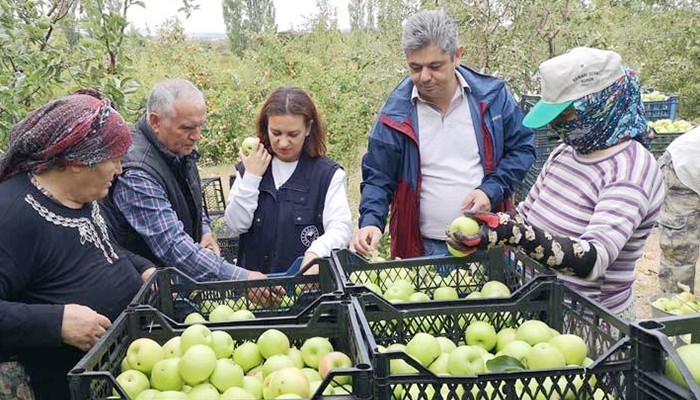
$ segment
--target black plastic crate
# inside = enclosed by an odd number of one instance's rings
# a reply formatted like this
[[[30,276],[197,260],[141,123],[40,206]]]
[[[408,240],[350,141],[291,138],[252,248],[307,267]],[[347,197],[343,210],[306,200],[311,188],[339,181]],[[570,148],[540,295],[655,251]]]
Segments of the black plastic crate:
[[[541,98],[541,96],[539,95],[534,94],[530,95],[526,94],[522,94],[520,97],[520,106],[524,114],[527,114],[530,110]]]
[[[217,242],[220,248],[221,256],[228,261],[234,263],[236,262],[238,256],[239,242],[239,237],[218,237]]]
[[[667,94],[668,98],[666,100],[654,101],[643,101],[644,112],[647,119],[651,121],[662,119],[666,119],[675,120],[677,113],[679,97],[677,95]]]
[[[251,326],[229,325],[211,328],[228,332],[233,337],[235,347],[243,342],[257,339],[261,333],[270,328],[278,329],[286,334],[290,340],[290,344],[299,348],[305,339],[316,336],[328,337],[336,350],[346,353],[354,363],[353,367],[331,372],[318,390],[318,394],[312,399],[371,399],[372,371],[363,333],[354,308],[347,300],[321,304],[312,311],[297,319],[289,319],[273,324],[260,324]],[[71,395],[73,400],[102,400],[112,396],[113,390],[117,390],[121,399],[129,399],[116,382],[120,369],[120,363],[125,355],[130,343],[137,338],[145,337],[150,338],[162,344],[171,338],[181,334],[184,329],[171,326],[163,316],[149,309],[133,309],[122,313],[105,335],[78,363],[68,374]],[[352,376],[352,394],[348,396],[321,396],[320,394],[334,378],[341,376]]]
[[[558,281],[542,281],[526,294],[515,299],[478,299],[471,303],[455,303],[448,306],[429,306],[408,310],[400,310],[371,293],[360,295],[354,300],[367,337],[375,375],[375,398],[381,400],[399,399],[412,400],[432,398],[429,394],[440,392],[443,399],[480,400],[591,399],[608,400],[633,399],[631,350],[628,325],[598,304],[568,288]],[[491,323],[497,331],[504,327],[515,326],[528,319],[538,319],[562,333],[576,334],[584,339],[589,349],[588,356],[595,361],[587,367],[571,367],[555,370],[528,370],[486,373],[464,376],[436,376],[407,354],[400,352],[380,353],[378,345],[386,346],[395,343],[406,343],[418,332],[447,337],[456,343],[463,341],[466,325],[477,319]],[[400,359],[417,369],[417,374],[390,375],[390,359]],[[579,387],[575,387],[577,379],[584,379]],[[547,379],[555,379],[558,384],[552,385]]]
[[[525,178],[517,185],[514,194],[515,202],[517,203],[523,201],[526,197],[528,193],[534,185],[541,171],[542,167],[537,165],[533,164],[526,174]]]
[[[636,399],[643,400],[700,400],[700,387],[694,380],[687,368],[681,361],[677,351],[677,347],[690,343],[700,343],[700,315],[687,315],[682,316],[667,317],[651,320],[632,322],[630,335],[635,356],[634,367]],[[665,362],[670,358],[678,366],[688,387],[684,388],[670,379],[664,374]],[[700,357],[699,351],[696,357]]]
[[[662,134],[656,133],[651,141],[650,146],[650,150],[656,159],[665,153],[666,148],[671,144],[671,142],[685,133],[686,132],[681,132],[677,133],[664,133]]]
[[[148,307],[157,310],[173,326],[184,327],[184,320],[189,313],[198,312],[207,319],[210,312],[219,304],[225,304],[236,310],[244,308],[252,312],[256,318],[242,322],[255,324],[261,319],[274,319],[299,315],[304,313],[306,309],[320,302],[335,299],[342,295],[339,284],[330,266],[330,259],[319,259],[319,275],[306,275],[298,271],[292,276],[270,274],[265,280],[198,282],[176,269],[168,268],[157,271],[140,290],[132,301],[130,307]],[[281,300],[272,302],[260,294],[263,290],[279,292],[278,288],[282,288],[287,294]],[[227,324],[224,322],[212,323],[205,324]]]
[[[534,129],[535,139],[535,143],[536,159],[533,165],[533,167],[541,168],[547,160],[553,150],[563,143],[561,139],[556,132],[549,128]]]
[[[555,279],[555,273],[530,258],[522,252],[506,247],[500,247],[489,251],[476,252],[466,257],[424,257],[371,263],[362,257],[348,250],[338,250],[333,253],[333,261],[343,291],[347,293],[362,293],[368,289],[361,283],[376,277],[376,283],[383,294],[387,287],[386,281],[401,279],[412,282],[417,292],[429,293],[441,286],[455,288],[461,300],[471,292],[480,290],[488,280],[499,280],[511,289],[511,297],[528,290],[528,286],[534,285],[538,279]],[[426,303],[399,303],[397,307],[411,307]],[[430,303],[444,304],[444,301]]]
[[[226,204],[221,179],[220,177],[214,177],[210,178],[202,178],[201,183],[203,202],[203,208],[209,217],[214,217],[221,216],[225,213]]]

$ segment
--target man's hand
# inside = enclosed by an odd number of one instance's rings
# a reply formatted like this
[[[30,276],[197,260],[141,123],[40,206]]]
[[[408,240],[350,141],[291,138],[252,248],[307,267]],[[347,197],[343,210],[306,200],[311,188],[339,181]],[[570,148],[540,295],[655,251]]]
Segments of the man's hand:
[[[307,251],[304,256],[301,263],[301,268],[303,268],[313,260],[319,257],[318,256],[317,254],[309,251]],[[310,266],[307,270],[302,273],[305,275],[315,275],[319,273],[319,267],[318,263],[315,264]]]
[[[464,200],[461,205],[461,211],[483,211],[490,212],[492,207],[489,197],[480,189],[475,189],[470,192]]]
[[[90,350],[111,325],[110,320],[106,317],[85,306],[74,304],[66,304],[64,307],[61,331],[61,335],[63,342],[86,352]]]
[[[199,244],[207,250],[211,251],[220,256],[221,254],[220,248],[218,244],[214,238],[211,232],[202,235],[202,238]]]
[[[265,282],[260,282],[261,287],[250,288],[245,296],[254,303],[268,308],[270,305],[279,303],[286,294],[285,289],[279,286],[275,287],[265,287]],[[257,271],[250,271],[246,280],[259,280],[263,281],[267,280],[267,276]]]
[[[256,176],[263,176],[271,161],[272,157],[262,143],[258,143],[257,148],[253,149],[247,157],[242,150],[239,150],[239,156],[245,168],[246,173],[249,173]]]
[[[354,235],[351,243],[355,251],[363,255],[370,253],[376,250],[378,244],[382,236],[381,230],[375,226],[367,226],[358,230]]]

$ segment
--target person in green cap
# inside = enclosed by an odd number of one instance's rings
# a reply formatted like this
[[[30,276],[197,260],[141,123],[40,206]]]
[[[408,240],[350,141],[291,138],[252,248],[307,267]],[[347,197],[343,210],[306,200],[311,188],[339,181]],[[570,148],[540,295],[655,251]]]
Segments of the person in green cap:
[[[468,237],[456,233],[448,238],[449,245],[466,252],[503,244],[518,246],[534,259],[556,270],[564,283],[595,300],[626,319],[635,319],[633,287],[635,262],[642,254],[645,242],[659,215],[664,196],[664,182],[659,168],[648,148],[653,133],[647,125],[642,104],[638,77],[632,69],[622,64],[620,55],[611,51],[580,47],[541,63],[539,68],[542,98],[524,118],[523,125],[538,129],[548,124],[565,142],[553,151],[529,193],[513,213],[498,213],[470,212],[464,213],[480,221],[482,228],[480,234]]]

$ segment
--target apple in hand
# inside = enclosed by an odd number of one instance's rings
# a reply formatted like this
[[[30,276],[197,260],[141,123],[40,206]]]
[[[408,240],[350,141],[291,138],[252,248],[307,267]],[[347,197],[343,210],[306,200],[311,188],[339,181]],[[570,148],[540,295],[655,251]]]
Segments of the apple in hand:
[[[129,346],[126,354],[128,365],[133,369],[137,370],[149,375],[153,367],[157,362],[165,358],[165,354],[160,344],[153,340],[148,338],[140,338],[133,341]]]
[[[285,355],[289,352],[290,344],[288,337],[282,332],[276,329],[268,329],[260,335],[257,341],[258,349],[261,355],[266,359],[267,359],[274,355]]]
[[[262,356],[259,351],[257,344],[250,342],[245,342],[233,350],[233,359],[235,363],[241,366],[246,373],[258,365],[262,364],[263,360]]]
[[[195,344],[188,349],[183,355],[179,363],[180,374],[184,381],[189,385],[195,385],[207,380],[216,367],[217,362],[216,355],[210,347],[200,344]]]
[[[465,338],[467,345],[473,346],[474,345],[479,346],[490,352],[496,345],[498,338],[494,327],[490,323],[482,321],[474,321],[465,329]]]
[[[213,339],[209,328],[201,324],[194,324],[185,329],[181,335],[181,341],[180,339],[181,349],[181,354],[183,354],[192,346],[197,344],[201,344],[207,346],[211,346]]]
[[[214,331],[211,333],[212,337],[212,342],[211,347],[214,351],[216,355],[217,359],[230,358],[234,350],[234,343],[232,338],[228,332],[222,331]]]
[[[459,216],[452,221],[448,229],[449,236],[453,234],[458,231],[466,236],[474,236],[479,234],[480,227],[478,222],[472,218],[465,216]]]
[[[324,355],[319,362],[319,372],[323,379],[325,379],[333,369],[344,368],[348,368],[352,367],[352,361],[345,353],[334,351]],[[337,376],[333,378],[337,384],[342,385],[350,382],[351,378],[350,376]]]
[[[142,392],[150,388],[150,384],[148,378],[144,373],[134,369],[128,370],[118,375],[116,379],[117,382],[131,399],[135,398]]]
[[[260,144],[260,139],[257,137],[247,137],[242,141],[241,148],[245,156],[249,156],[252,152],[253,150],[257,149],[259,142]]]
[[[438,340],[430,334],[419,332],[406,344],[405,352],[412,357],[420,362],[422,366],[429,367],[442,353],[442,349]]]
[[[326,354],[334,351],[333,346],[327,338],[321,337],[313,337],[306,340],[301,347],[301,353],[304,363],[311,368],[318,368],[320,359]]]
[[[571,334],[561,334],[551,338],[548,343],[556,347],[564,355],[567,365],[582,365],[587,356],[588,350],[587,345],[581,337]]]
[[[168,358],[162,360],[155,364],[151,372],[151,387],[161,391],[177,391],[181,390],[184,383],[179,371],[179,366],[180,358]]]
[[[242,368],[234,363],[234,361],[229,358],[223,358],[218,360],[217,360],[215,368],[209,378],[210,383],[220,392],[223,392],[232,387],[241,387],[243,383],[244,372]]]

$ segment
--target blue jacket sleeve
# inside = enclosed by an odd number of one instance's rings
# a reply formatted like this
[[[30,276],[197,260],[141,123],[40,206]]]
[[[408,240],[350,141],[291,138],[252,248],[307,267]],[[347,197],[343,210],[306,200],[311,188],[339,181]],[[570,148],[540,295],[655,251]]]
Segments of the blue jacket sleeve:
[[[521,182],[535,159],[534,134],[532,130],[522,125],[523,115],[522,111],[506,87],[504,86],[498,96],[498,100],[494,106],[501,107],[501,121],[492,121],[491,128],[495,136],[502,135],[502,138],[496,137],[496,141],[503,141],[503,151],[502,156],[492,173],[486,176],[479,188],[487,194],[494,207],[503,202],[504,198],[512,194],[517,184]],[[493,117],[493,107],[491,111]]]
[[[362,165],[362,172],[363,180],[361,184],[361,193],[359,227],[375,226],[384,231],[386,220],[396,187],[401,163],[401,148],[397,134],[392,131],[377,118],[370,134],[367,153],[363,156]]]

